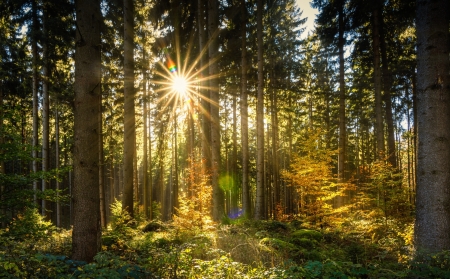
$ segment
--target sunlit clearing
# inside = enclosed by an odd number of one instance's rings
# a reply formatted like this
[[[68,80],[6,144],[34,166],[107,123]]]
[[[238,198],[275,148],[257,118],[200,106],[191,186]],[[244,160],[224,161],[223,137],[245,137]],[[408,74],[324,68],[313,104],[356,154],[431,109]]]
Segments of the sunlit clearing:
[[[185,77],[177,75],[173,78],[172,83],[172,89],[176,92],[182,96],[186,95],[187,93],[189,84],[188,83]]]

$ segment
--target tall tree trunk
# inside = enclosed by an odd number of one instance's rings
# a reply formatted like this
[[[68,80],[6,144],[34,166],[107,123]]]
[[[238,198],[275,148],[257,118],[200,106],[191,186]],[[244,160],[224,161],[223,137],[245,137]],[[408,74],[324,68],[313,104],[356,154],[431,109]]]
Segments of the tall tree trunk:
[[[339,97],[339,141],[338,170],[338,177],[340,182],[345,181],[345,177],[346,145],[346,111],[345,104],[346,100],[345,85],[345,75],[344,52],[344,47],[345,43],[344,34],[344,4],[343,0],[340,0],[338,20],[339,22],[338,46],[339,50],[339,82],[340,86]],[[338,202],[338,206],[341,205],[339,201]]]
[[[179,208],[179,184],[178,163],[178,124],[177,126],[178,118],[177,113],[175,113],[174,124],[174,160],[173,164],[174,174],[173,179],[174,179],[173,183],[172,194],[172,206],[171,210],[172,215],[175,214],[177,208]],[[169,216],[170,219],[173,216]]]
[[[382,14],[383,5],[379,5],[379,10],[378,14],[380,19],[379,22],[380,47],[382,63],[383,89],[384,93],[383,97],[385,102],[385,118],[387,126],[388,153],[388,160],[392,166],[392,167],[397,168],[397,157],[395,143],[394,120],[393,121],[392,102],[391,92],[392,82],[391,73],[389,69],[389,65],[390,63],[388,58],[386,42],[387,38],[385,34],[384,22]]]
[[[207,81],[204,80],[208,74],[207,68],[208,53],[206,52],[206,48],[207,34],[205,29],[206,25],[205,20],[205,4],[204,0],[198,0],[198,15],[199,33],[200,65],[201,72],[200,74],[201,78],[199,82],[199,89],[201,100],[201,111],[202,135],[201,139],[202,145],[202,173],[205,174],[209,172],[211,168],[211,129],[210,108],[209,93],[207,89]]]
[[[56,104],[55,115],[55,167],[57,170],[60,166],[60,160],[59,155],[60,143],[59,145],[60,137],[59,116],[58,104]],[[61,227],[61,204],[59,200],[57,200],[56,207],[56,225],[57,227]],[[58,178],[56,181],[56,185],[57,197],[59,197],[60,186],[60,182]]]
[[[38,58],[37,35],[38,29],[37,6],[36,1],[38,0],[33,0],[32,3],[32,19],[33,23],[32,26],[33,30],[32,35],[32,89],[33,93],[32,114],[33,122],[32,129],[33,127],[32,138],[32,159],[33,157],[32,167],[33,173],[37,173],[38,169],[38,164],[37,160],[38,156],[38,152],[37,150],[39,142],[38,131],[39,126],[38,105]],[[34,202],[37,206],[37,198],[36,194],[38,181],[36,179],[33,183],[34,198]]]
[[[273,213],[275,219],[279,219],[277,218],[281,217],[276,215],[280,212],[278,206],[281,206],[280,192],[279,181],[279,176],[278,153],[278,107],[277,109],[278,103],[276,88],[272,88],[271,104],[272,110],[271,115],[272,129],[271,133],[272,137],[272,147],[271,145],[272,153],[272,159],[271,157],[272,167],[273,191],[274,195],[273,200],[274,200],[273,205]],[[277,84],[275,76],[272,76],[274,84]]]
[[[219,98],[219,80],[217,76],[219,72],[218,69],[218,30],[219,25],[218,0],[210,0],[208,8],[208,30],[210,39],[209,50],[209,74],[210,78],[209,82],[210,92],[210,99],[211,103],[210,107],[211,121],[211,152],[212,174],[211,178],[213,190],[212,216],[215,221],[219,221],[224,214],[224,194],[219,184],[219,177],[221,164],[220,147],[220,120],[219,111],[220,107]]]
[[[416,248],[418,252],[436,252],[450,249],[450,193],[449,189],[450,181],[450,80],[449,73],[450,69],[449,52],[450,48],[449,31],[450,2],[446,0],[416,0],[417,48],[417,85],[418,125],[418,155],[416,211],[415,236]]]
[[[75,135],[73,156],[74,182],[72,194],[73,206],[73,212],[72,259],[91,262],[101,247],[101,232],[99,196],[99,164],[98,143],[99,139],[98,120],[101,84],[101,73],[100,30],[102,21],[99,0],[77,0],[76,5],[76,21],[77,25],[75,67],[75,76],[74,125],[74,135]]]
[[[99,190],[100,208],[101,224],[103,228],[107,228],[106,215],[106,204],[105,200],[104,169],[104,163],[103,140],[103,131],[102,108],[102,97],[100,93],[98,103],[99,107],[98,122],[98,127],[99,139],[98,143],[99,155]]]
[[[146,60],[146,51],[145,49],[146,45],[145,43],[146,41],[144,37],[143,52],[143,63],[144,63],[142,72],[143,76],[143,150],[143,194],[143,199],[144,215],[146,218],[149,217],[149,194],[148,171],[148,104],[147,81],[147,66],[148,64]]]
[[[238,158],[237,128],[237,99],[236,92],[237,91],[233,90],[233,103],[232,107],[233,111],[232,116],[233,114],[233,122],[232,127],[233,131],[232,138],[233,145],[232,150],[231,170],[232,176],[231,199],[231,212],[233,216],[237,216],[238,208],[238,203],[239,189],[236,184],[237,176],[237,171],[238,167],[237,166]]]
[[[49,127],[49,119],[50,115],[49,110],[49,70],[48,47],[49,34],[48,31],[48,19],[47,21],[48,14],[46,6],[48,3],[44,0],[43,22],[43,26],[42,30],[44,39],[43,46],[43,54],[42,77],[43,81],[42,86],[42,100],[43,98],[42,107],[42,124],[43,128],[42,133],[42,170],[45,174],[45,172],[49,171],[49,136],[50,132]],[[47,201],[44,199],[42,199],[41,208],[41,214],[48,217],[49,213],[47,210]],[[44,191],[49,188],[49,182],[46,178],[42,178],[42,186],[41,190]]]
[[[134,88],[134,59],[133,55],[134,45],[134,7],[133,0],[124,0],[124,180],[123,203],[123,208],[128,211],[131,216],[133,216],[134,168],[135,144],[135,114],[134,99],[135,95]]]
[[[240,103],[241,125],[241,138],[242,160],[242,199],[243,213],[246,218],[251,216],[251,208],[249,182],[249,156],[248,133],[248,106],[247,83],[247,44],[246,40],[247,34],[246,26],[247,22],[247,13],[245,0],[241,0],[241,28],[242,32],[241,37],[242,41],[241,52],[241,90]]]
[[[372,21],[372,44],[374,56],[374,83],[375,105],[376,127],[377,153],[377,158],[381,160],[385,159],[385,153],[383,119],[382,108],[381,85],[381,79],[380,56],[380,36],[379,32],[380,28],[380,16],[379,12],[378,3],[373,10]]]
[[[4,114],[3,101],[4,97],[3,92],[3,80],[0,80],[0,146],[3,147],[4,141],[3,120]],[[5,187],[4,182],[0,182],[0,194],[2,205],[3,203]],[[6,174],[5,173],[5,163],[2,159],[0,162],[0,175]],[[6,206],[3,206],[2,211],[3,216],[6,216]],[[3,221],[1,224],[1,227],[4,228],[6,227],[6,222]],[[4,149],[0,150],[0,154],[3,155],[4,151]]]
[[[257,104],[257,113],[256,117],[257,133],[257,158],[256,167],[257,171],[256,198],[255,219],[260,220],[265,218],[266,207],[265,202],[265,189],[264,180],[265,180],[264,163],[264,93],[263,60],[263,31],[262,18],[264,6],[262,0],[257,0],[257,32],[258,54],[258,81]]]
[[[150,110],[149,111],[149,115],[148,120],[149,124],[148,143],[148,161],[150,166],[148,172],[149,179],[148,184],[148,195],[149,215],[149,219],[152,220],[153,218],[153,176],[151,164],[152,160],[152,141],[151,134],[152,136],[151,129],[151,124],[150,126],[151,121],[151,117]]]

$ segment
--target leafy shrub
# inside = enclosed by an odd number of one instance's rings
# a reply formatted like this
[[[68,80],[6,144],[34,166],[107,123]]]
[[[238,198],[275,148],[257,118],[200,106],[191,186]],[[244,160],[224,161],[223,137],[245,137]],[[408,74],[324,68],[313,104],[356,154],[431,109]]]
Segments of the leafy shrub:
[[[18,240],[28,239],[37,239],[46,238],[49,236],[50,232],[55,230],[55,228],[50,221],[45,221],[43,217],[39,214],[37,208],[26,208],[23,213],[18,214],[13,220],[9,226],[5,235],[14,238]]]
[[[418,253],[415,258],[411,263],[410,270],[408,276],[411,278],[450,278],[450,251],[442,251],[444,252],[430,254],[428,253]]]

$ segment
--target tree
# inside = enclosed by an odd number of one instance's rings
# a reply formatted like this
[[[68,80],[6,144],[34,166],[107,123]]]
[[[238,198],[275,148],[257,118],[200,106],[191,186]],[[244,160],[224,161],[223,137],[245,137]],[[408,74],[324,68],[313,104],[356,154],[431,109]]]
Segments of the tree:
[[[219,54],[218,51],[219,44],[218,43],[219,17],[218,0],[213,0],[208,2],[208,30],[210,38],[209,45],[209,74],[210,78],[209,83],[210,96],[211,134],[211,160],[212,174],[211,179],[213,190],[213,205],[212,216],[215,221],[220,220],[224,213],[224,194],[219,184],[219,175],[221,170],[220,141],[220,122],[219,111],[220,107],[219,100],[219,94],[218,63],[217,59]]]
[[[257,173],[256,197],[255,220],[266,219],[265,194],[264,182],[265,178],[264,171],[264,94],[263,51],[264,46],[263,39],[263,28],[262,19],[264,6],[262,0],[257,0],[257,33],[258,55],[258,80],[257,103],[257,114],[256,118],[257,132],[257,161],[256,165]]]
[[[372,19],[372,43],[373,51],[374,83],[375,104],[376,126],[377,150],[377,159],[383,160],[385,156],[384,131],[382,108],[381,83],[380,50],[380,18],[381,18],[379,6],[380,2],[376,0],[373,8]]]
[[[450,3],[446,0],[416,0],[417,48],[417,94],[419,142],[418,151],[416,212],[415,235],[415,243],[419,252],[434,252],[450,249],[450,193],[448,189],[450,182],[450,80],[449,72],[450,68],[449,56],[450,44],[449,37]]]
[[[241,124],[241,133],[242,167],[242,203],[244,215],[250,218],[251,214],[250,192],[249,177],[249,157],[248,134],[248,104],[247,81],[247,46],[246,42],[247,38],[247,12],[245,0],[241,0],[241,38],[242,42],[241,49],[241,91],[240,102]]]
[[[73,260],[91,261],[101,247],[101,233],[99,191],[99,160],[98,143],[99,139],[98,120],[101,83],[101,55],[100,48],[101,44],[100,31],[102,20],[99,0],[78,0],[76,4],[76,22],[77,26],[76,41],[75,76],[74,125],[74,150],[73,167],[74,171],[73,200],[73,233],[72,256]]]
[[[38,55],[37,38],[38,26],[37,7],[36,0],[32,0],[32,32],[31,36],[32,42],[31,41],[32,47],[32,89],[33,93],[32,100],[33,103],[32,108],[32,115],[33,121],[32,128],[33,132],[32,143],[32,155],[33,159],[32,166],[33,173],[36,173],[38,168],[38,161],[37,163],[38,154],[37,150],[39,138],[38,137],[38,129],[39,125],[38,112],[38,83],[39,85],[38,76]],[[33,181],[33,189],[36,193],[37,189],[37,181]],[[37,199],[35,194],[34,201],[37,205]]]
[[[124,179],[123,208],[129,212],[131,217],[133,214],[133,208],[134,170],[135,144],[135,111],[134,98],[135,94],[134,89],[134,58],[133,54],[134,46],[134,8],[133,0],[125,0],[124,3],[124,99]]]

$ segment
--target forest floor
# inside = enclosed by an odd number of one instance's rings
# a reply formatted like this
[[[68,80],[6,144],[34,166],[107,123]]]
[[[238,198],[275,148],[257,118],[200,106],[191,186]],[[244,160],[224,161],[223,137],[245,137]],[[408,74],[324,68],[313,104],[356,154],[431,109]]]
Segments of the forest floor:
[[[176,218],[170,223],[148,222],[138,218],[134,219],[119,214],[114,217],[108,229],[103,232],[102,238],[103,248],[92,264],[70,260],[71,242],[71,230],[56,229],[52,224],[44,221],[36,211],[30,211],[16,219],[9,229],[0,232],[0,278],[275,278],[450,278],[450,251],[412,259],[413,251],[412,241],[413,223],[393,219],[352,217],[342,218],[330,225],[314,225],[307,219],[284,221],[256,221],[241,219],[224,219],[220,226],[203,218]]]

